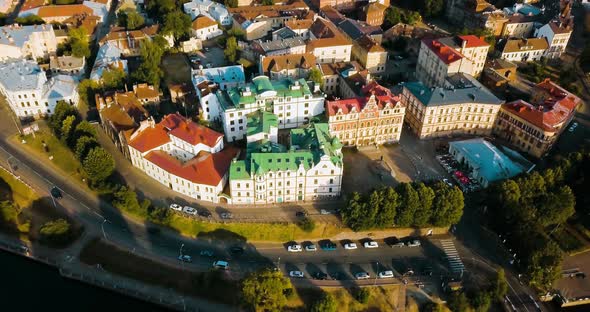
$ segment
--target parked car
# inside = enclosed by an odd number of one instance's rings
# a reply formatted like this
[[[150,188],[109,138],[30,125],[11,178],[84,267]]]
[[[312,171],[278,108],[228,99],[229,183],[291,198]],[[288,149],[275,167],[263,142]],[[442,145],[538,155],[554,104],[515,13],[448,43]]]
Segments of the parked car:
[[[402,247],[404,247],[405,246],[404,242],[398,242],[391,245],[392,249],[394,247],[399,247],[397,248]]]
[[[220,215],[222,219],[233,219],[233,214],[228,212],[223,212],[225,213],[221,213]]]
[[[213,257],[214,254],[212,250],[203,250],[200,252],[200,256],[207,257]]]
[[[292,244],[294,245],[289,245],[287,248],[288,251],[291,252],[301,252],[302,250],[302,249],[301,245],[297,244]]]
[[[230,253],[234,254],[235,255],[239,255],[244,253],[244,248],[240,246],[232,246],[230,249]]]
[[[410,240],[412,241],[408,241],[407,244],[408,247],[416,247],[421,246],[421,244],[419,240]]]
[[[313,252],[317,251],[317,248],[315,244],[310,244],[305,246],[305,251]]]
[[[320,211],[321,216],[322,215],[327,215],[332,214],[332,212],[328,210],[322,209]]]
[[[326,243],[320,245],[320,248],[325,251],[332,251],[337,249],[337,245],[334,243],[330,242],[326,242]]]
[[[446,184],[451,187],[453,187],[453,184],[446,178],[445,177],[442,181]]]
[[[61,191],[55,186],[51,188],[50,192],[53,198],[57,199],[61,199],[63,197]]]
[[[197,215],[197,210],[195,208],[188,206],[184,206],[182,210],[184,212],[188,214],[195,215]]]
[[[329,277],[328,276],[326,273],[322,272],[317,272],[312,275],[314,279],[321,280],[325,280]]]
[[[182,211],[182,207],[180,205],[176,204],[172,203],[174,204],[172,204],[169,206],[171,210],[172,209],[178,211]]]
[[[378,243],[374,241],[368,241],[364,243],[364,248],[378,248]]]
[[[346,243],[344,246],[345,249],[348,250],[352,250],[357,249],[357,247],[356,243]]]
[[[213,262],[213,268],[220,269],[222,269],[227,270],[229,267],[229,263],[225,261],[220,260],[216,260],[218,261]]]
[[[212,216],[211,212],[207,211],[209,210],[203,209],[201,210],[200,210],[198,214],[203,217],[209,218],[213,217]]]
[[[388,244],[393,248],[394,247],[403,247],[406,245],[396,237],[393,237],[387,240]]]
[[[370,275],[366,272],[359,272],[355,274],[355,278],[358,280],[369,279],[370,277]]]
[[[188,255],[179,255],[178,260],[182,261],[183,262],[190,262],[188,263],[192,262],[192,257]]]
[[[303,217],[307,216],[307,212],[303,211],[297,211],[296,214],[297,217]]]
[[[387,271],[383,271],[379,272],[378,277],[382,279],[387,278],[393,278],[394,276],[393,271],[389,270],[385,270]]]
[[[290,271],[289,274],[290,277],[295,278],[302,278],[304,277],[304,273],[300,271]]]

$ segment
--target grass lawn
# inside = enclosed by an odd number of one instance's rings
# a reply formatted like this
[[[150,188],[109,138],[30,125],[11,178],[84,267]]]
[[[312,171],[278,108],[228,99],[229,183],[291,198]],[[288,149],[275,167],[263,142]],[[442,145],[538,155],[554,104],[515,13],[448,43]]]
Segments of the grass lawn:
[[[103,269],[109,272],[150,284],[173,289],[196,297],[200,297],[227,304],[238,304],[238,290],[236,281],[224,279],[221,271],[215,271],[204,273],[194,273],[179,269],[142,257],[97,238],[85,246],[81,252],[80,259],[83,263],[90,265],[100,264]]]
[[[355,299],[353,295],[358,290],[354,289],[334,288],[324,288],[322,290],[331,294],[335,298],[338,305],[337,311],[346,311],[350,312],[363,311],[395,311],[399,310],[397,306],[400,293],[400,286],[396,285],[388,286],[366,287],[370,294],[369,299],[367,304],[361,303]],[[311,304],[321,297],[321,291],[317,289],[297,289],[294,298],[290,299],[285,311],[308,311]]]
[[[35,192],[22,182],[9,173],[4,170],[0,170],[0,179],[4,181],[0,187],[4,193],[8,194],[9,192],[13,202],[18,208],[25,208],[30,206],[39,196]]]
[[[11,142],[24,146],[29,151],[33,153],[39,159],[46,160],[62,170],[66,175],[79,180],[85,177],[80,163],[75,156],[67,146],[53,135],[46,126],[40,124],[40,131],[35,134],[35,136],[31,135],[23,137],[27,144],[22,144],[20,136],[13,137]],[[44,142],[47,147],[42,146]],[[49,160],[51,156],[54,157],[50,160]]]
[[[172,218],[169,226],[174,229],[185,235],[192,236],[204,236],[214,238],[225,238],[223,237],[215,237],[215,233],[224,233],[231,232],[238,236],[240,236],[249,241],[275,241],[282,242],[296,240],[319,238],[331,237],[345,230],[331,224],[321,223],[316,223],[315,229],[310,233],[305,232],[295,224],[281,223],[228,223],[228,224],[204,222],[187,218],[179,215],[174,214]]]

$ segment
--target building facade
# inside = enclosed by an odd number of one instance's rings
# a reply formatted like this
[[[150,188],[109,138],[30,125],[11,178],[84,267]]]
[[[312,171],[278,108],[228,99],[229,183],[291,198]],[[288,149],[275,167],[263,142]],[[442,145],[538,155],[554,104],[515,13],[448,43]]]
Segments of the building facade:
[[[506,42],[503,50],[501,54],[501,58],[513,62],[520,62],[537,61],[544,57],[548,49],[548,44],[546,38],[530,38],[528,39],[511,39]]]
[[[552,21],[544,25],[535,31],[535,37],[540,38],[546,38],[548,46],[544,56],[548,58],[558,58],[565,52],[573,30],[573,28],[570,24],[569,19],[566,23],[558,21]]]
[[[261,56],[259,64],[259,74],[267,76],[272,80],[281,80],[290,78],[297,80],[302,78],[307,79],[312,68],[315,68],[316,62],[315,56],[310,53],[306,53],[302,54],[295,54],[276,56]]]
[[[25,58],[35,59],[48,57],[52,53],[56,52],[58,43],[53,28],[49,25],[35,25],[23,26],[16,24],[0,27],[0,61],[12,58],[16,59]]]
[[[206,16],[198,16],[192,23],[192,35],[198,39],[205,40],[214,38],[223,34],[223,32],[218,26],[217,22],[210,18]]]
[[[190,15],[193,21],[197,16],[202,15],[206,16],[214,20],[219,23],[223,26],[228,26],[232,24],[232,18],[230,14],[225,6],[219,3],[209,0],[193,0],[183,4],[183,8],[185,13]]]

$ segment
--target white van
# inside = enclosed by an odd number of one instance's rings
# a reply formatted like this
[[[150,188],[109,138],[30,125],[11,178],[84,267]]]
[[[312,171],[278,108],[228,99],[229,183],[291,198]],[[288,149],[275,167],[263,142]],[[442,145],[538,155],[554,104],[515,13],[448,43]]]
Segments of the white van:
[[[230,267],[229,266],[228,262],[219,260],[218,260],[213,263],[213,267],[217,269],[221,269],[226,270]]]

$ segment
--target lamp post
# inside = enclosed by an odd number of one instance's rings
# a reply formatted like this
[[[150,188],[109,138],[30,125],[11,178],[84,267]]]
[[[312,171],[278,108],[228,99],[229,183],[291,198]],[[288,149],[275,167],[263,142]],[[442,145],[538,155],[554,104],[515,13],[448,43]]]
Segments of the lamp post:
[[[104,239],[107,240],[106,233],[104,228],[104,224],[109,221],[105,218],[104,217],[102,224],[101,223],[101,228],[103,235]]]
[[[379,263],[380,262],[376,261],[376,266],[377,266],[375,278],[374,283],[374,287],[376,284],[376,283],[379,273]]]

